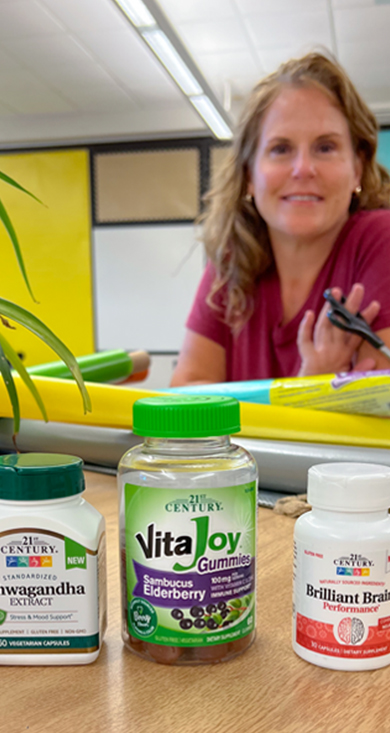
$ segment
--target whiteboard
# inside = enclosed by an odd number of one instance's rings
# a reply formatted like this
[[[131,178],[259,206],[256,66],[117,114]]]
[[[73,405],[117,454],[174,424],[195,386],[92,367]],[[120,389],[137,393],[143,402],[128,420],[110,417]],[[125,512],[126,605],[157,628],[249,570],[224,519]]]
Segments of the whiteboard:
[[[128,350],[143,349],[160,352],[180,351],[185,331],[185,322],[205,265],[203,246],[196,242],[194,225],[190,224],[176,225],[153,225],[109,227],[95,227],[93,231],[94,287],[96,340],[98,350],[122,348]]]

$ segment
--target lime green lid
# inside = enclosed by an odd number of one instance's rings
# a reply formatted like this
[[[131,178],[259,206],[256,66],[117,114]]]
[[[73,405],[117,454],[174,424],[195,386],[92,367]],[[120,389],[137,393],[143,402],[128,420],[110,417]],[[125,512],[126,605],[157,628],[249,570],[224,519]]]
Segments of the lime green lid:
[[[0,455],[0,499],[12,501],[34,501],[56,499],[62,498],[82,493],[85,487],[82,469],[83,460],[74,456],[57,454],[33,453]]]
[[[185,395],[181,394],[140,399],[133,404],[133,433],[146,437],[189,438],[208,437],[226,435],[238,432],[240,428],[239,402],[235,399],[227,396]]]

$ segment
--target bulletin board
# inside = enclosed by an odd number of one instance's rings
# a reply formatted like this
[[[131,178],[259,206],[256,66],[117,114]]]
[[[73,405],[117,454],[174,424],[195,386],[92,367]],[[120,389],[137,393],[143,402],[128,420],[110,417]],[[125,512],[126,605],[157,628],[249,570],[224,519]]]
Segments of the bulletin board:
[[[96,221],[102,224],[124,222],[157,221],[192,221],[199,215],[200,169],[200,151],[195,147],[191,148],[137,150],[98,154],[94,154],[95,199]]]

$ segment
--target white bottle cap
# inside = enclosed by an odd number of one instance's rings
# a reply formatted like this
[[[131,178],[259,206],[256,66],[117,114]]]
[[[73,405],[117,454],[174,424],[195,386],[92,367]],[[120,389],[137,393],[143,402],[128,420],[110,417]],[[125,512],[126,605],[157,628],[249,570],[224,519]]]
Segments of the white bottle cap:
[[[317,464],[308,470],[308,502],[314,507],[322,509],[358,512],[384,510],[390,508],[390,467],[367,463],[339,463]]]

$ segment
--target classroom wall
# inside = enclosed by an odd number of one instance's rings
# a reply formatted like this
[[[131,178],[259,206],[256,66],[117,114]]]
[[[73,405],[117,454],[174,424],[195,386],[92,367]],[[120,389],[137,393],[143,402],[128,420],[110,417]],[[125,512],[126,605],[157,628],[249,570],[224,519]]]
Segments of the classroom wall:
[[[378,149],[378,154],[377,152],[378,159],[381,163],[383,165],[390,171],[390,129],[384,129],[379,132]]]
[[[16,230],[30,283],[37,302],[33,302],[22,278],[10,239],[4,228],[0,225],[1,277],[1,297],[15,302],[42,320],[77,356],[93,351],[95,347],[93,321],[89,160],[88,150],[74,150],[48,151],[0,155],[0,170],[11,177],[41,200],[41,204],[15,188],[0,181],[0,197]],[[20,326],[12,330],[0,325],[2,331],[16,351],[21,354],[27,366],[58,358],[53,351],[29,331]]]

